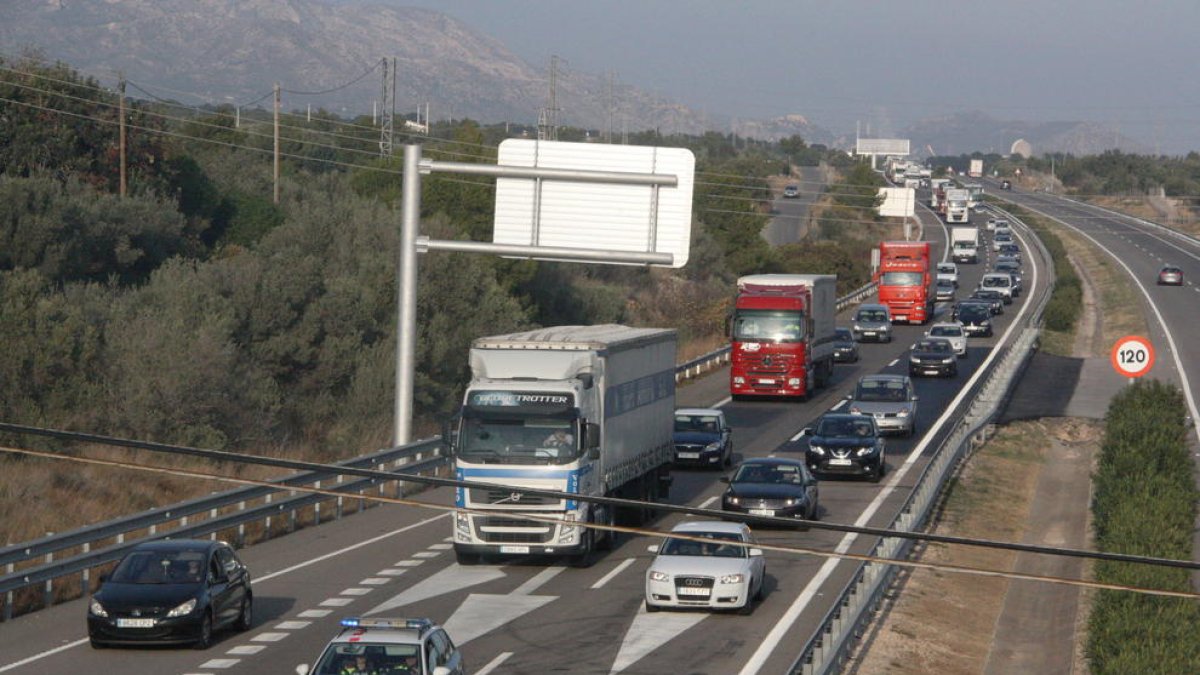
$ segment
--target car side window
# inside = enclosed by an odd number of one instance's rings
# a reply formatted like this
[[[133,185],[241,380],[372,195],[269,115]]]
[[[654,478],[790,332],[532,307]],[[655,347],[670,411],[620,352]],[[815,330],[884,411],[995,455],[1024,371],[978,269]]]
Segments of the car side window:
[[[215,555],[209,559],[209,582],[215,582],[221,579],[224,575],[218,558]]]
[[[453,647],[448,637],[444,631],[438,630],[432,637],[437,652],[439,656],[439,662],[435,665],[445,665],[449,662]]]
[[[221,548],[216,550],[216,557],[218,562],[223,569],[225,574],[232,577],[238,570],[240,566],[236,558],[229,549]]]

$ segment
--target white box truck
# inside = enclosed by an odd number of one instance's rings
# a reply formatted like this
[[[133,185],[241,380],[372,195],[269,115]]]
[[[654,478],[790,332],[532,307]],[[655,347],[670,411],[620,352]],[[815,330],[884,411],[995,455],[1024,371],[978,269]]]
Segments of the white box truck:
[[[952,188],[946,190],[946,222],[951,223],[965,223],[969,222],[969,193],[967,189],[963,188]]]
[[[591,550],[611,544],[613,532],[575,526],[570,522],[615,524],[615,508],[586,501],[524,494],[522,487],[591,496],[620,497],[654,502],[665,495],[669,486],[675,401],[676,332],[670,329],[636,328],[610,324],[593,326],[562,326],[476,339],[470,351],[471,380],[465,392],[463,407],[446,434],[452,450],[457,480],[481,485],[456,488],[456,507],[452,528],[454,549],[460,565],[478,562],[482,556],[569,555],[573,564],[590,564]],[[564,522],[541,522],[519,518],[518,513],[540,516]],[[647,510],[630,510],[636,523]]]
[[[952,260],[957,263],[978,263],[979,231],[977,227],[952,227],[951,232],[951,250]]]

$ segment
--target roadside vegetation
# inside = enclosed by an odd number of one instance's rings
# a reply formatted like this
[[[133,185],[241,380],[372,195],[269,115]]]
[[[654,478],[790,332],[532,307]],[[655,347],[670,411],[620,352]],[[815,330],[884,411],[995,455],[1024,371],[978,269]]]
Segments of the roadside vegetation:
[[[1191,472],[1192,461],[1187,445],[1190,424],[1182,394],[1174,385],[1151,380],[1138,382],[1115,397],[1108,410],[1094,485],[1093,511],[1096,546],[1099,550],[1184,560],[1192,560],[1193,534],[1198,494]],[[1093,674],[1101,675],[1122,673],[1200,673],[1200,644],[1194,638],[1200,631],[1200,606],[1193,600],[1157,597],[1120,591],[1097,591],[1088,627],[1087,653]],[[1188,570],[1102,561],[1095,565],[1095,579],[1100,582],[1166,590],[1191,591],[1190,574]]]
[[[1071,262],[1066,248],[1047,220],[1022,208],[1006,203],[1003,207],[1032,228],[1051,254],[1055,271],[1055,285],[1044,313],[1044,329],[1041,346],[1050,353],[1071,356],[1077,324],[1083,310],[1083,294],[1082,283]]]

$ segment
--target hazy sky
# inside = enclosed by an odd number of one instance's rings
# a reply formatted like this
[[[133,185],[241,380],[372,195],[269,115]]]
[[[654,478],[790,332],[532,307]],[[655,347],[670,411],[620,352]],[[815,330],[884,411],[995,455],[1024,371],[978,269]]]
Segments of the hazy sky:
[[[912,120],[960,110],[983,110],[998,118],[1029,121],[1090,120],[1108,123],[1148,147],[1174,153],[1200,148],[1200,8],[1199,0],[938,0],[743,0],[390,0],[393,4],[427,7],[450,14],[498,40],[533,65],[546,68],[553,53],[566,61],[565,71],[614,72],[620,82],[651,90],[713,113],[759,118],[798,112],[836,132],[854,128],[855,120],[872,121],[883,134]]]

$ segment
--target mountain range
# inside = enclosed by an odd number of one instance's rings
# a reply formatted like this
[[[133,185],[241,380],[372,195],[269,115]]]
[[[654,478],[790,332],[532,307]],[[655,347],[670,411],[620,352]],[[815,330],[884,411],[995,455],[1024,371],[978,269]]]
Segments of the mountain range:
[[[29,50],[105,81],[123,73],[131,85],[130,92],[195,105],[267,105],[275,82],[281,85],[284,109],[323,108],[344,117],[371,113],[383,98],[383,60],[395,58],[395,97],[397,114],[408,114],[428,103],[433,120],[468,117],[485,122],[537,123],[543,110],[554,109],[557,123],[617,134],[648,129],[694,134],[710,130],[772,140],[792,135],[834,147],[852,148],[853,134],[831,132],[797,113],[764,120],[734,119],[704,112],[605,76],[527,64],[503,44],[464,22],[437,11],[355,0],[0,0],[0,52],[11,58]],[[1135,151],[1138,145],[1108,129],[1077,122],[1044,123],[1002,122],[981,113],[968,112],[922,121],[898,133],[911,139],[914,152],[931,146],[939,155],[981,150],[1005,153],[1018,137],[1031,143],[1036,153],[1054,150],[1085,154],[1115,147]]]

